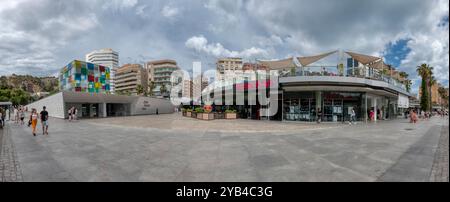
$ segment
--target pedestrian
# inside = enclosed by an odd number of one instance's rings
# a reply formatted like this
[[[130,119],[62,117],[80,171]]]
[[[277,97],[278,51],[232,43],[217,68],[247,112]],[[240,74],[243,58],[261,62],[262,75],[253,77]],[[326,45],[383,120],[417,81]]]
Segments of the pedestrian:
[[[18,124],[20,119],[20,116],[18,106],[15,106],[14,109],[14,120],[16,124]]]
[[[370,121],[374,121],[374,111],[375,110],[371,109],[369,114],[370,120]]]
[[[6,109],[6,113],[7,119],[5,120],[9,121],[10,119],[10,109],[8,109],[10,108]]]
[[[68,113],[68,120],[71,121],[72,119],[72,108],[69,108]]]
[[[6,112],[2,107],[1,113],[1,117],[0,115],[1,121],[3,123],[1,123],[3,127],[5,124]]]
[[[20,114],[20,125],[24,125],[24,123],[25,113],[23,108],[20,108],[19,112]]]
[[[3,120],[1,118],[0,120],[0,128],[3,128],[4,124]],[[4,116],[3,115],[3,108],[0,108],[0,117]]]
[[[317,111],[317,123],[320,124],[322,120],[322,113],[321,108],[318,108]]]
[[[355,107],[353,107],[350,112],[350,120],[349,124],[357,124],[355,123],[356,121],[356,114],[354,108]]]
[[[43,135],[48,135],[48,125],[49,127],[48,120],[48,111],[47,113],[46,108],[47,107],[43,106],[43,110],[40,112],[40,116],[42,127]]]
[[[379,120],[382,120],[382,114],[380,109],[378,107],[377,110],[377,117],[378,115],[377,119]]]
[[[33,136],[36,136],[36,130],[38,115],[36,109],[33,108],[30,115],[30,119],[31,123],[32,131]]]
[[[72,112],[72,120],[75,121],[77,120],[77,115],[78,111],[77,108],[73,107]]]
[[[412,123],[415,123],[413,124],[417,123],[418,119],[418,115],[417,115],[416,111],[413,111],[411,115],[412,121]]]

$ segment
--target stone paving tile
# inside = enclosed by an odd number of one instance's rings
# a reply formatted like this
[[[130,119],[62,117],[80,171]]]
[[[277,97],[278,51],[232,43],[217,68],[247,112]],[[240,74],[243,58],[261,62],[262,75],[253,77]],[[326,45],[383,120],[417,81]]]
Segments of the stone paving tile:
[[[6,126],[2,129],[0,129],[0,182],[18,182],[22,181],[22,172],[20,166],[11,137],[10,130],[8,126]]]
[[[422,121],[415,125],[410,124],[405,120],[397,120],[372,124],[345,125],[341,124],[311,124],[239,120],[207,122],[173,115],[159,115],[100,119],[96,120],[82,120],[71,123],[57,119],[50,119],[50,135],[33,137],[27,127],[10,125],[12,141],[15,143],[16,157],[21,164],[23,181],[374,181],[385,171],[397,163],[403,154],[416,144],[429,144],[431,141],[420,141],[433,126],[437,124],[448,126],[447,120],[433,119],[429,121]],[[428,151],[410,150],[409,155],[414,158],[418,156],[428,163],[439,162],[438,155]],[[401,176],[404,172],[413,176],[423,172],[423,167],[410,168],[393,170],[392,174]],[[411,163],[409,159],[404,159],[406,163]],[[183,130],[176,129],[183,126]]]
[[[449,127],[447,126],[443,126],[440,138],[438,147],[435,154],[435,157],[431,174],[430,181],[435,182],[449,182]]]

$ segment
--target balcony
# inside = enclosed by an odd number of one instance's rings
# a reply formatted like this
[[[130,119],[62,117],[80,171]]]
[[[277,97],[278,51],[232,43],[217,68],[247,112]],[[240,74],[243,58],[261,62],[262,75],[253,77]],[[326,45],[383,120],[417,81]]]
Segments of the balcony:
[[[382,75],[379,71],[369,68],[360,67],[350,68],[342,68],[340,69],[335,66],[311,66],[307,67],[302,67],[292,68],[291,70],[279,71],[280,83],[297,80],[296,81],[312,82],[313,80],[317,80],[323,82],[327,81],[334,82],[343,82],[360,81],[364,83],[377,83],[381,82],[386,84],[391,88],[399,92],[406,93],[407,95],[405,84],[392,77],[388,75]],[[367,82],[363,82],[364,80],[368,80]],[[295,77],[296,79],[292,79]]]

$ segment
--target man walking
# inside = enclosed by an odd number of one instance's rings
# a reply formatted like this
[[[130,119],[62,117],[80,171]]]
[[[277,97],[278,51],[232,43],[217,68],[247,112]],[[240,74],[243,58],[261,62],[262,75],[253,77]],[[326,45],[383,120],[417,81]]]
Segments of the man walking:
[[[42,126],[43,135],[48,135],[48,111],[47,113],[46,108],[44,105],[42,112],[41,110],[40,115]]]
[[[350,120],[349,124],[356,124],[356,114],[354,108],[353,106],[350,112]]]

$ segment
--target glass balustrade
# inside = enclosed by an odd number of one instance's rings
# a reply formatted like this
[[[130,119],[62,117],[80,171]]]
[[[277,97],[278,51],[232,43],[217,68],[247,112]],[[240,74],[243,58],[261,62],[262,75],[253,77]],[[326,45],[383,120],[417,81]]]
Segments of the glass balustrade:
[[[337,66],[308,66],[304,67],[298,67],[287,70],[280,70],[279,73],[280,77],[285,77],[308,76],[329,76],[352,77],[356,77],[369,79],[374,80],[383,81],[403,90],[406,90],[405,84],[395,79],[388,75],[384,75],[379,71],[375,69],[365,67],[345,68],[340,68]]]

